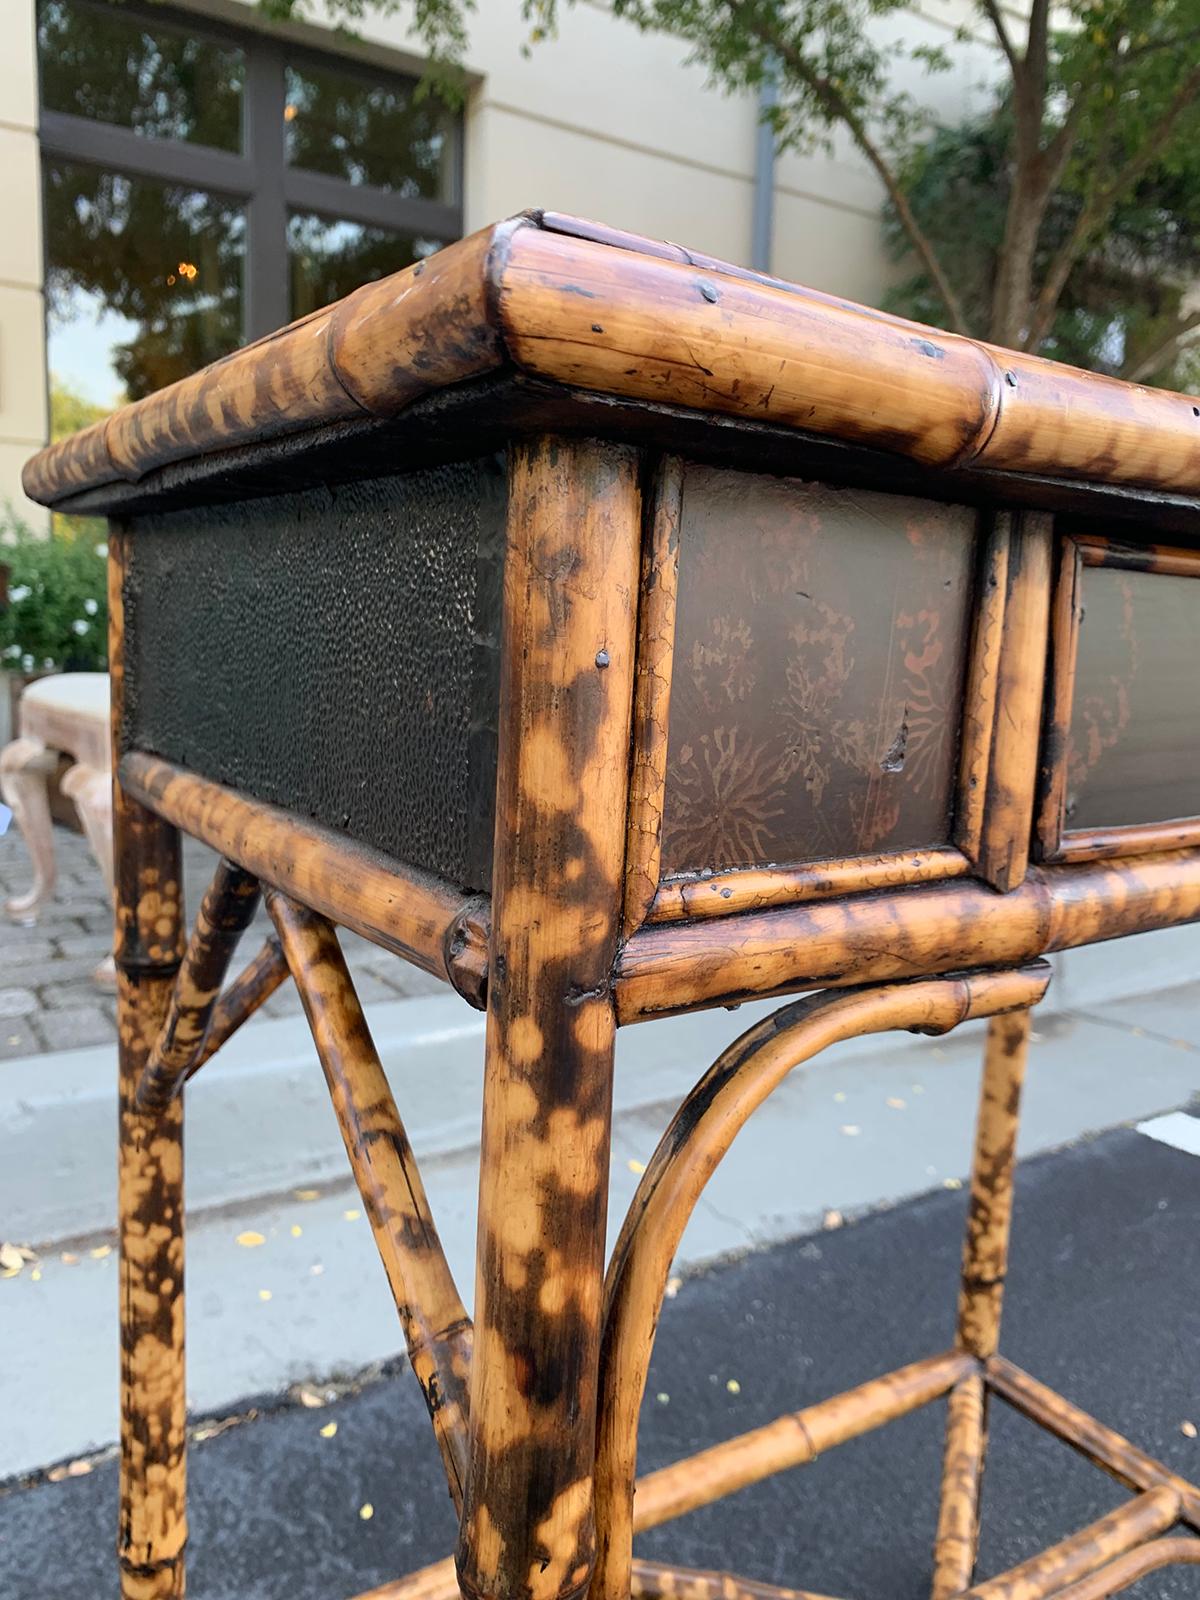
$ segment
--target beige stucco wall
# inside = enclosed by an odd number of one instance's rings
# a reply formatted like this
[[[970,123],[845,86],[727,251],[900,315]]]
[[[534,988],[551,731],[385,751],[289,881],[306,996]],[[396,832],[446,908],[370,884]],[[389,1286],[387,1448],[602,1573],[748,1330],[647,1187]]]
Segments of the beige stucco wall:
[[[9,500],[22,516],[41,517],[19,491],[20,465],[46,437],[47,411],[42,297],[43,263],[40,217],[40,189],[37,135],[36,63],[33,0],[6,7],[3,46],[0,50],[0,356],[0,514]]]
[[[465,216],[468,231],[530,205],[570,210],[631,229],[674,239],[738,262],[748,262],[751,247],[756,109],[749,97],[727,98],[706,87],[703,71],[687,64],[687,46],[667,36],[642,34],[609,14],[602,0],[584,0],[564,10],[559,36],[524,53],[520,0],[484,0],[472,18],[468,65],[476,80],[465,115]],[[7,226],[0,233],[0,502],[12,497],[29,513],[18,488],[19,463],[45,435],[46,413],[42,323],[33,0],[9,0],[18,28],[0,59],[0,201]],[[880,185],[861,157],[839,138],[832,153],[788,153],[777,161],[773,271],[869,303],[883,294],[889,270],[880,241]],[[905,86],[948,118],[979,102],[996,65],[990,49],[968,48],[953,76],[917,77]],[[922,0],[887,24],[911,44],[919,39],[948,43],[968,14],[967,0]],[[362,26],[384,55],[412,48],[403,13]],[[258,20],[248,0],[191,0],[197,9]]]

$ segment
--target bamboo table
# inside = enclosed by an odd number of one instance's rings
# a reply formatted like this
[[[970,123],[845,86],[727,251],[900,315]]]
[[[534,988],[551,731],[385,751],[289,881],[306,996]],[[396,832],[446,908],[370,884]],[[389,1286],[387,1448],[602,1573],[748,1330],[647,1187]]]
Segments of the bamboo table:
[[[121,1095],[122,1477],[119,1549],[124,1600],[181,1596],[186,1533],[181,1086],[289,973],[299,988],[461,1518],[457,1559],[377,1590],[373,1600],[478,1600],[795,1599],[797,1591],[633,1559],[633,1535],[943,1397],[949,1414],[934,1600],[1093,1600],[1200,1553],[1200,1491],[998,1355],[1018,1108],[1032,1008],[1047,989],[1046,952],[1200,918],[1200,714],[1194,697],[1200,564],[1200,403],[1013,355],[559,214],[532,213],[476,235],[40,453],[24,477],[35,500],[109,516]],[[947,1350],[636,1481],[636,1423],[667,1274],[691,1208],[736,1133],[786,1075],[838,1040],[894,1028],[938,1033],[990,1017],[956,1334]],[[449,980],[488,1020],[474,1320],[449,1274],[411,1150],[338,947],[338,924]],[[1133,1491],[1123,1507],[1009,1574],[976,1583],[975,1545],[988,1401],[1002,1399],[1066,1440]],[[723,1053],[686,1097],[643,1176],[606,1273],[604,1258],[614,1029],[690,1009],[803,991]],[[180,829],[224,857],[187,938],[180,902]],[[222,994],[222,978],[261,892],[276,933]]]

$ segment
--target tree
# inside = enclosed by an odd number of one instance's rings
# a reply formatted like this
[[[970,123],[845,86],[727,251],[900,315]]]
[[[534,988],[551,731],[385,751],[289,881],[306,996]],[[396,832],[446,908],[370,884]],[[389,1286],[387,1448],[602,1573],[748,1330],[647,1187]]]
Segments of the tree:
[[[613,12],[641,29],[671,32],[685,41],[714,84],[728,91],[755,91],[769,73],[778,76],[778,101],[770,115],[782,148],[819,148],[841,129],[881,180],[895,223],[929,288],[931,316],[949,328],[1035,351],[1053,339],[1072,280],[1084,261],[1098,262],[1118,216],[1131,217],[1151,175],[1179,180],[1200,137],[1200,0],[1062,0],[1026,0],[1028,11],[1010,10],[1003,0],[974,0],[973,23],[955,37],[960,47],[975,28],[984,30],[996,49],[1003,110],[991,133],[1002,200],[997,245],[982,284],[968,279],[950,238],[938,237],[929,212],[910,197],[912,168],[923,146],[935,150],[938,135],[916,98],[895,88],[897,62],[905,57],[932,72],[952,69],[956,46],[933,47],[900,39],[908,0],[611,0]],[[467,46],[468,18],[477,0],[326,0],[325,11],[351,25],[372,11],[411,14],[415,33],[433,62],[433,81],[452,90]],[[532,44],[551,32],[573,0],[522,0]],[[305,10],[310,0],[261,0],[276,15],[293,16]],[[1062,195],[1072,197],[1064,227]]]

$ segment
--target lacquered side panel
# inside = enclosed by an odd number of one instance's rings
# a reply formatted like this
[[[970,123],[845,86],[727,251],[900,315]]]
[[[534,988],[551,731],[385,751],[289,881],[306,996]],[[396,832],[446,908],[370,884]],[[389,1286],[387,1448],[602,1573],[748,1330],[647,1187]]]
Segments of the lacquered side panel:
[[[662,852],[664,873],[831,859],[951,843],[961,705],[969,636],[975,549],[975,513],[964,507],[692,465],[685,474],[679,545],[679,577]]]
[[[397,859],[472,889],[489,889],[494,790],[499,594],[505,498],[504,464],[486,458],[407,474],[144,516],[133,521],[126,591],[128,683],[122,747],[154,753],[209,779],[338,830]]]
[[[1081,575],[1079,630],[1067,755],[1065,833],[1200,817],[1200,584],[1195,576],[1085,564]]]

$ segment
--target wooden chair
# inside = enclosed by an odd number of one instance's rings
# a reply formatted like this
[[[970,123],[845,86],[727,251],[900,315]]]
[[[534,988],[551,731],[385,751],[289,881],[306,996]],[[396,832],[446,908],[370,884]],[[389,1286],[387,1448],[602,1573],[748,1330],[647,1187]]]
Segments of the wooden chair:
[[[26,469],[26,492],[50,505],[109,516],[120,992],[122,1409],[120,1559],[124,1600],[182,1596],[186,1537],[181,1086],[287,974],[298,986],[461,1520],[456,1558],[375,1591],[372,1600],[807,1600],[799,1590],[633,1558],[636,1534],[931,1403],[947,1400],[945,1471],[931,1582],[935,1600],[1100,1600],[1165,1565],[1200,1561],[1200,1490],[999,1354],[1018,1112],[1032,1012],[1050,981],[1045,953],[1200,919],[1200,718],[1193,687],[1200,594],[1200,401],[1121,384],[942,333],[572,217],[536,211],[471,237],[41,453]],[[960,1295],[943,1351],[638,1480],[637,1419],[671,1260],[697,1196],[739,1130],[785,1076],[843,1039],[893,1028],[940,1034],[971,1018],[989,1019]],[[454,1285],[400,1118],[338,946],[337,923],[440,975],[488,1016],[474,1316]],[[988,1405],[1001,1400],[1060,1436],[1134,1492],[1116,1511],[1005,1575],[974,1577]],[[614,1030],[678,1012],[800,992],[726,1051],[688,1094],[643,1175],[605,1270]],[[180,829],[224,857],[188,937],[180,893]],[[276,933],[220,999],[221,980],[262,893]]]
[[[99,866],[107,897],[113,895],[112,790],[109,676],[105,673],[69,673],[44,677],[25,688],[19,699],[17,737],[0,751],[0,791],[30,852],[34,876],[30,889],[5,903],[6,914],[22,924],[33,925],[56,888],[57,871],[48,786],[64,753],[74,761],[61,780],[61,792],[74,803],[91,850]],[[96,969],[95,980],[108,986],[115,984],[115,968],[111,954]]]

